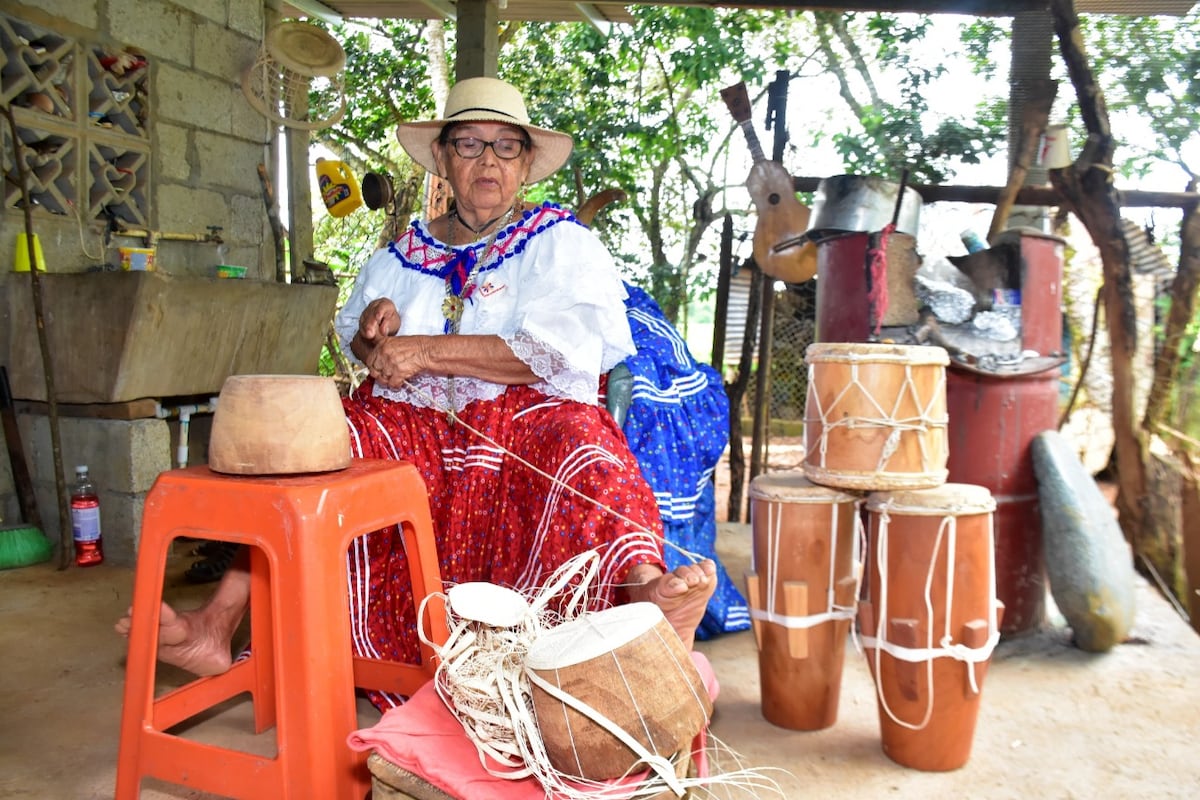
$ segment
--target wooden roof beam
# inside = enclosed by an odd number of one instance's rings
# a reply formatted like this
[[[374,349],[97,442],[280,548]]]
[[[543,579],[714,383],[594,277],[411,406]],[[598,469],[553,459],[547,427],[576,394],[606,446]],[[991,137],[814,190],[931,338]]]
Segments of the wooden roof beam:
[[[447,20],[457,20],[458,13],[456,4],[450,0],[420,0],[421,4],[429,8],[438,16]]]

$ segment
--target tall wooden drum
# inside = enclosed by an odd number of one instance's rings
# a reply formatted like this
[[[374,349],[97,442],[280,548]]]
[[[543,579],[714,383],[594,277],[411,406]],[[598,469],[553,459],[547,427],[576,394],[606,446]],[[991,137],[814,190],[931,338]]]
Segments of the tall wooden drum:
[[[935,489],[870,494],[868,503],[867,599],[860,603],[858,616],[863,644],[875,683],[884,754],[899,764],[926,771],[945,771],[960,768],[969,758],[985,674],[997,641],[1003,606],[996,598],[993,520],[995,502],[986,487],[951,483]]]
[[[793,730],[819,730],[833,725],[837,717],[846,640],[854,613],[860,574],[858,495],[810,483],[802,474],[762,474],[752,480],[749,493],[753,541],[751,571],[746,576],[748,600],[758,651],[763,718],[776,725]]]
[[[946,383],[947,352],[939,347],[860,343],[814,343],[807,348],[808,384],[804,419],[806,447],[804,472],[811,481],[829,486],[870,491],[937,487],[946,481],[948,457]]]

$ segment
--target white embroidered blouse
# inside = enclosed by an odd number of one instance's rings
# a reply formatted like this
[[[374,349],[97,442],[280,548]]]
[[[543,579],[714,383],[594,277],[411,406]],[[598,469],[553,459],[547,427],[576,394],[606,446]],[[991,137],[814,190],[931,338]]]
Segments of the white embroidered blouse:
[[[596,235],[560,206],[547,203],[529,210],[501,231],[489,253],[483,253],[485,239],[454,249],[468,260],[483,259],[462,315],[459,333],[498,335],[541,380],[533,386],[550,396],[596,404],[599,387],[599,376],[635,352],[624,304],[626,293],[614,261]],[[402,322],[398,335],[434,335],[446,332],[448,323],[441,309],[446,296],[446,275],[454,266],[447,246],[432,236],[425,222],[417,220],[395,241],[375,253],[361,269],[351,295],[334,321],[344,352],[353,359],[349,344],[358,330],[359,316],[370,302],[383,296],[393,299]],[[456,412],[473,400],[497,398],[506,386],[474,378],[421,375],[396,390],[375,386],[373,394],[419,406],[445,409],[453,399]]]

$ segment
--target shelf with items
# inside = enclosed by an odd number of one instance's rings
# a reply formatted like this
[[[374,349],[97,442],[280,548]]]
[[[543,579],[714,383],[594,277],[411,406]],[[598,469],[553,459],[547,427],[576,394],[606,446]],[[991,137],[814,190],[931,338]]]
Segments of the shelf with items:
[[[77,142],[70,137],[37,128],[21,126],[17,130],[21,141],[21,152],[27,178],[30,201],[35,210],[40,208],[57,215],[70,214],[76,191],[77,165]],[[13,148],[10,131],[6,125],[0,139],[3,149],[0,160],[5,177],[12,176],[12,180],[5,180],[3,194],[4,208],[23,208],[23,198],[17,169],[13,157]]]
[[[144,57],[132,51],[124,50],[116,52],[102,49],[89,49],[87,54],[89,91],[87,111],[90,124],[141,138],[147,138],[148,98],[148,63]]]
[[[11,107],[20,145],[21,157],[27,168],[30,205],[34,214],[81,216],[83,221],[104,221],[115,217],[130,225],[149,226],[151,196],[149,106],[151,69],[146,57],[130,48],[114,48],[75,39],[0,12],[0,106]],[[1,209],[11,211],[24,208],[11,131],[4,125],[0,137],[0,180],[5,185],[0,192]]]
[[[91,180],[88,190],[89,200],[87,210],[88,218],[101,219],[113,216],[129,224],[140,226],[148,226],[147,206],[150,168],[149,152],[97,143],[91,143],[88,148],[88,170]]]
[[[0,16],[0,104],[35,109],[42,113],[71,118],[74,105],[73,98],[75,79],[76,48],[73,40],[40,27],[8,17]]]

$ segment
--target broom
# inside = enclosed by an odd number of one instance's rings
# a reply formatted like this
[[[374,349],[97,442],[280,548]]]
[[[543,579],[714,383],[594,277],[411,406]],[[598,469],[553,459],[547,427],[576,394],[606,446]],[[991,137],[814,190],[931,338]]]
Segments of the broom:
[[[14,483],[20,503],[23,521],[27,524],[0,527],[0,569],[16,568],[43,562],[51,558],[53,546],[40,529],[40,519],[17,425],[6,368],[0,365],[0,415]]]

